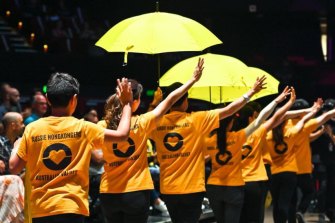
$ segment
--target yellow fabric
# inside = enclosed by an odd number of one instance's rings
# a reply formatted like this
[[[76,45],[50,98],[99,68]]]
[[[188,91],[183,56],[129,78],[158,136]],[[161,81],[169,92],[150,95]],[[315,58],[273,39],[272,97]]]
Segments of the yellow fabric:
[[[269,146],[268,140],[265,140],[262,152],[262,155],[264,164],[267,164],[272,165],[272,160],[269,150],[270,144]]]
[[[73,117],[49,117],[42,118],[28,125],[25,130],[17,155],[26,161],[27,171],[27,176],[30,176],[31,187],[30,206],[33,218],[60,214],[71,213],[85,215],[89,215],[88,202],[88,172],[92,148],[101,148],[104,140],[104,129],[92,123],[77,119]]]
[[[271,172],[273,174],[289,171],[287,172],[297,172],[298,170],[295,155],[294,147],[295,139],[298,133],[291,120],[287,120],[284,124],[283,131],[284,137],[284,141],[287,145],[280,145],[275,148],[275,144],[273,140],[272,139],[272,131],[268,132],[267,137],[266,137],[269,147],[269,151],[272,159]]]
[[[247,138],[247,142],[243,145],[242,156],[242,175],[245,182],[256,181],[268,180],[266,170],[264,165],[262,153],[266,142],[266,135],[267,131],[262,124],[254,133]],[[251,148],[251,150],[248,149]]]
[[[205,191],[205,166],[203,137],[219,126],[219,114],[213,110],[211,111],[204,111],[189,113],[174,111],[164,116],[156,130],[152,132],[150,138],[154,140],[156,144],[157,156],[160,166],[160,185],[161,193],[166,194],[185,194]]]
[[[245,130],[243,129],[237,132],[227,132],[227,154],[221,155],[219,157],[219,150],[217,146],[217,134],[212,135],[211,137],[207,137],[206,140],[207,153],[211,156],[212,166],[211,173],[208,179],[207,184],[211,185],[230,186],[240,186],[245,184],[245,183],[242,177],[241,163],[242,149],[241,149],[243,145],[246,141],[246,137]],[[220,164],[219,162],[223,162],[225,164]]]
[[[295,152],[296,156],[298,170],[297,174],[301,174],[312,173],[312,159],[310,143],[309,135],[318,128],[318,124],[316,119],[312,119],[305,123],[305,124],[302,130],[298,133],[294,147]],[[293,123],[297,123],[300,119],[295,119],[294,118]]]
[[[148,166],[147,155],[147,143],[148,135],[156,126],[156,119],[152,112],[151,112],[138,116],[131,117],[131,129],[128,140],[127,142],[111,143],[106,143],[103,149],[104,159],[106,162],[104,166],[105,172],[101,175],[100,193],[122,193],[143,190],[149,190],[154,188],[150,173]],[[105,121],[103,121],[97,124],[104,124],[106,127]]]
[[[203,76],[189,91],[188,98],[198,99],[208,101],[216,104],[233,101],[241,97],[246,92],[252,88],[257,78],[264,75],[266,78],[267,88],[252,96],[251,101],[264,96],[278,93],[278,89],[279,81],[266,72],[258,68],[249,67],[237,58],[225,55],[206,53],[207,54],[200,55],[183,60],[171,68],[160,78],[159,83],[160,86],[168,86],[177,80],[182,83],[188,82],[189,78],[188,74],[193,72],[195,63],[196,65],[199,57],[204,58],[206,64],[206,68],[203,72]]]
[[[191,51],[201,51],[210,46],[222,43],[213,33],[204,26],[194,20],[175,14],[163,12],[155,12],[151,13],[147,13],[125,19],[118,23],[105,33],[94,45],[104,48],[107,52],[118,52],[141,53],[154,54],[170,52]]]

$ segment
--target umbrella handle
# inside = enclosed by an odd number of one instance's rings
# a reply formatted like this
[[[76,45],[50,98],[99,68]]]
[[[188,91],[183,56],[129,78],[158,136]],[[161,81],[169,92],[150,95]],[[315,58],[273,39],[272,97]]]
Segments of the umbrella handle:
[[[156,1],[156,12],[159,12],[159,1]]]

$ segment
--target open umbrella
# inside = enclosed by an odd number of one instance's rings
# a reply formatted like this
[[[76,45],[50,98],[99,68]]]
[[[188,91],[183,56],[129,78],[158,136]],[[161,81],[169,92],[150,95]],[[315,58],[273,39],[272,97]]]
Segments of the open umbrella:
[[[250,99],[253,100],[266,96],[274,94],[277,94],[278,92],[279,81],[276,79],[271,75],[265,71],[259,68],[253,67],[248,67],[248,70],[247,75],[244,76],[244,82],[245,80],[247,86],[249,86],[253,85],[257,77],[259,77],[264,75],[266,76],[266,80],[267,86],[266,84],[266,89],[264,89],[255,95]]]
[[[252,98],[252,100],[257,98],[276,93],[278,92],[278,81],[274,79],[271,75],[257,68],[251,68],[236,58],[227,55],[213,54],[209,53],[198,56],[189,58],[180,62],[171,68],[160,78],[159,83],[160,86],[167,86],[175,82],[186,82],[190,77],[200,56],[205,59],[204,69],[202,77],[189,91],[189,98],[197,99],[211,102],[216,104],[234,101],[236,99],[240,97],[247,91],[252,88],[256,78],[266,74],[267,78],[267,86],[270,89],[262,91]]]
[[[211,46],[222,43],[216,36],[205,27],[194,20],[175,14],[157,11],[128,18],[118,23],[108,31],[97,41],[95,45],[101,47],[109,52],[125,52],[125,63],[128,52],[133,53],[156,54],[169,52],[188,51],[201,51]],[[158,73],[160,78],[160,69],[158,66]]]

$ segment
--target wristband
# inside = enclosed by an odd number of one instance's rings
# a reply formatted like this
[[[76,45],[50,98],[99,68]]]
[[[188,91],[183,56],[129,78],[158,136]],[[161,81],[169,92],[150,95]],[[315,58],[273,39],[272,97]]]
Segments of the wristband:
[[[246,100],[246,102],[249,102],[250,101],[250,97],[246,94],[243,94],[242,98],[243,96],[244,100]]]

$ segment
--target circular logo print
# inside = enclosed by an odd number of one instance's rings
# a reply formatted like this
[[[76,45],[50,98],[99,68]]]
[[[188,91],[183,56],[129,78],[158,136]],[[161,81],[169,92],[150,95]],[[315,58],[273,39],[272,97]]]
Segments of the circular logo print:
[[[64,144],[60,143],[56,143],[51,145],[46,148],[43,154],[43,162],[45,166],[49,169],[54,170],[62,170],[66,168],[70,163],[72,158],[72,153],[69,147],[68,147]]]
[[[134,141],[130,138],[129,137],[127,141],[129,144],[130,145],[125,153],[118,149],[117,146],[119,144],[115,143],[113,145],[113,150],[114,154],[118,157],[123,157],[121,158],[130,157],[135,151],[135,145]]]
[[[163,142],[165,147],[170,151],[176,151],[180,149],[183,145],[183,138],[180,134],[176,133],[169,133],[165,135]]]

